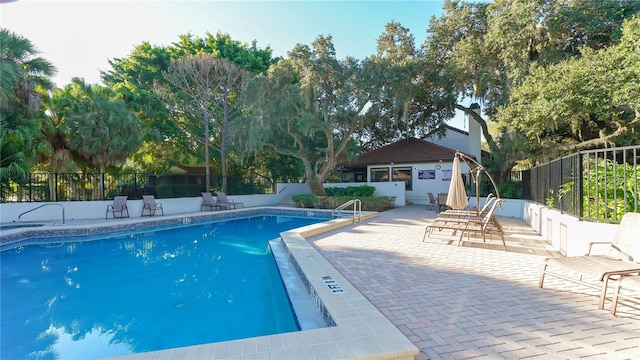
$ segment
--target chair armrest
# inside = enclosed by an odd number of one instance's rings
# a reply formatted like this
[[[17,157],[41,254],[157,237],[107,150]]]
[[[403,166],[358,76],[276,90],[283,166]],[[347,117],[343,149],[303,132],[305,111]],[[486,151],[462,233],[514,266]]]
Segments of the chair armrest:
[[[606,245],[604,244],[610,245],[613,243],[611,242],[592,242],[588,243],[588,250],[586,254],[585,255],[590,257],[593,246],[594,245]]]

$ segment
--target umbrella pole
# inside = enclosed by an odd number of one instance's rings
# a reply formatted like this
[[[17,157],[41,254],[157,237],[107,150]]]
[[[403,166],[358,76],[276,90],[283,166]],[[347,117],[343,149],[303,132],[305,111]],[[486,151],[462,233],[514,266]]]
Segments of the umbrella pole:
[[[497,198],[500,198],[500,194],[495,182],[491,176],[482,166],[482,165],[472,158],[458,151],[454,154],[466,163],[469,169],[471,175],[473,172],[473,170],[467,161],[468,160],[476,165],[476,171],[477,171],[475,180],[476,184],[476,210],[478,214],[480,209],[479,202],[480,195],[479,186],[480,185],[479,181],[480,171],[483,171],[491,182],[495,192]]]

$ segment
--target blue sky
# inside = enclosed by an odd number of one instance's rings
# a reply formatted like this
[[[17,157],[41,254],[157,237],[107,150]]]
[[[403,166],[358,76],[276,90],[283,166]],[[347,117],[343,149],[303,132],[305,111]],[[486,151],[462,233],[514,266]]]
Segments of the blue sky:
[[[147,41],[154,45],[168,45],[177,41],[179,35],[189,33],[202,38],[208,32],[214,34],[219,31],[230,35],[232,39],[247,43],[256,40],[259,48],[271,47],[275,56],[284,56],[298,43],[310,45],[318,35],[331,35],[339,59],[348,56],[362,59],[376,53],[376,39],[383,33],[388,22],[396,21],[408,28],[414,36],[417,47],[423,43],[431,16],[441,16],[443,0],[395,1],[169,1],[156,0],[136,1],[99,1],[13,0],[0,4],[0,25],[29,39],[41,51],[41,55],[57,67],[58,73],[53,80],[59,88],[69,83],[72,77],[80,77],[91,83],[100,82],[99,70],[110,70],[108,59],[125,57],[140,43]],[[449,123],[460,128],[466,128],[463,117],[459,115]]]
[[[189,32],[200,38],[208,32],[213,34],[217,32],[228,33],[233,39],[248,43],[256,39],[259,48],[272,47],[275,56],[283,56],[298,43],[309,44],[319,35],[331,35],[339,58],[349,55],[361,59],[375,53],[376,40],[382,34],[387,23],[394,20],[409,28],[416,39],[416,46],[422,45],[431,15],[440,16],[443,2],[438,0],[405,1],[143,1],[47,1],[14,0],[0,5],[0,25],[27,38],[59,69],[54,80],[58,86],[65,86],[73,76],[83,77],[90,83],[99,82],[99,70],[109,70],[108,59],[125,56],[138,44],[145,40],[155,45],[167,45],[178,40],[178,36]]]

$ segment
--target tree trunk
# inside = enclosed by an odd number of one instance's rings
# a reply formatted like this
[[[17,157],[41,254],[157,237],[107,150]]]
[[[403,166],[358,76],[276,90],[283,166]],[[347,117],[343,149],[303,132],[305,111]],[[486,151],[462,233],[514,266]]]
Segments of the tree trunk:
[[[226,147],[226,138],[228,119],[228,103],[227,105],[228,98],[228,94],[225,94],[224,98],[223,109],[223,119],[222,132],[220,135],[221,139],[220,150],[221,168],[222,178],[222,192],[227,193],[227,170]]]
[[[312,178],[314,179],[308,179],[307,182],[311,190],[313,195],[318,196],[326,196],[326,194],[325,190],[323,186],[323,183],[316,178]]]
[[[99,200],[105,200],[105,185],[104,187],[105,180],[105,176],[106,166],[102,165],[100,165],[100,169],[99,188],[100,193],[99,198]]]
[[[205,124],[204,133],[204,139],[205,161],[205,192],[210,192],[210,185],[211,181],[210,172],[209,147],[209,119],[207,109],[206,111],[206,107],[203,112],[204,114],[204,120]]]
[[[486,121],[478,114],[468,107],[463,106],[459,104],[455,104],[454,107],[457,109],[462,111],[469,116],[476,120],[481,127],[484,137],[490,149],[490,152],[494,154],[498,152],[499,148],[489,131]]]

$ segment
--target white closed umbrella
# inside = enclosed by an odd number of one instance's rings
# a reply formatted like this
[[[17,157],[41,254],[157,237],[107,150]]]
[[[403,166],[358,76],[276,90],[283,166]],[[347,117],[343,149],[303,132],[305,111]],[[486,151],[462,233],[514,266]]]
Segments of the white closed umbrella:
[[[446,205],[454,209],[462,209],[468,206],[468,198],[465,189],[464,181],[462,175],[460,161],[459,157],[457,155],[454,157],[453,164],[452,175],[448,194],[447,196]]]

